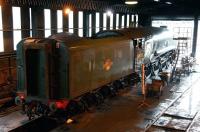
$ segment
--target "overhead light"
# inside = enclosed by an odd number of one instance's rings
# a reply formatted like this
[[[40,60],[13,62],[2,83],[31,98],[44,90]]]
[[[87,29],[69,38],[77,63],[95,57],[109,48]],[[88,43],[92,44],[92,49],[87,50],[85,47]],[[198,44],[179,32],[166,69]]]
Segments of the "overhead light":
[[[159,2],[161,0],[154,0],[155,2]]]
[[[125,3],[125,4],[132,5],[137,4],[139,2],[136,0],[126,0]]]
[[[70,8],[66,8],[65,10],[65,14],[69,14],[71,10]]]
[[[165,3],[170,5],[171,4],[173,3],[169,2],[165,2]]]
[[[112,13],[109,9],[107,12],[108,17],[109,16],[113,15],[112,14]]]

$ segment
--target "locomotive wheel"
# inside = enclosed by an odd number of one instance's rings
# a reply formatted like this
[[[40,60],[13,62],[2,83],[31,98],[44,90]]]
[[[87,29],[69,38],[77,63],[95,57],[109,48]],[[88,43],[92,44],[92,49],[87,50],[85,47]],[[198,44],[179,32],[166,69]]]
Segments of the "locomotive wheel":
[[[79,102],[80,104],[81,109],[83,112],[88,110],[89,107],[85,100],[81,98]]]
[[[82,98],[83,101],[87,104],[88,108],[92,106],[93,105],[95,101],[92,94],[90,93],[86,93],[88,94],[85,94]]]
[[[116,92],[117,92],[113,86],[109,86],[111,87],[109,88],[111,96],[116,96]]]
[[[30,120],[31,120],[35,118],[35,113],[34,115],[35,111],[35,107],[28,106],[27,109],[26,113],[29,119]]]
[[[104,86],[97,91],[102,95],[104,99],[109,96],[107,95],[110,95],[110,91],[108,86]]]
[[[68,116],[73,116],[77,114],[80,114],[82,112],[81,109],[82,106],[80,105],[83,105],[78,102],[79,101],[71,100],[67,108],[66,107],[66,112]]]
[[[93,105],[97,105],[97,99],[94,92],[91,93],[87,96],[89,96],[89,100],[91,104],[91,107]]]
[[[104,102],[104,98],[103,97],[100,93],[96,92],[94,93],[96,98],[97,98],[97,102],[96,105],[98,105]]]
[[[92,92],[90,95],[91,99],[93,105],[97,106],[99,103],[98,98],[96,94],[96,92]]]
[[[123,88],[125,88],[129,86],[128,79],[127,78],[123,78],[122,84],[123,86]]]
[[[114,88],[115,86],[116,91],[118,91],[121,87],[122,89],[122,85],[120,81],[118,80],[114,82],[113,83]]]
[[[48,106],[40,103],[39,106],[39,111],[42,115],[47,116],[49,114],[50,110]]]

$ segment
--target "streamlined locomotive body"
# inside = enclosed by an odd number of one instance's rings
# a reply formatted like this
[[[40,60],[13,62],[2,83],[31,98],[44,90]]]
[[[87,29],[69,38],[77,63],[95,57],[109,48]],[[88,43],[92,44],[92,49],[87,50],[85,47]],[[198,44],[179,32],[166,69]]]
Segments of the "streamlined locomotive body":
[[[72,34],[66,33],[62,33],[50,36],[49,38],[28,38],[21,41],[17,46],[17,70],[18,80],[17,91],[19,96],[16,100],[17,102],[22,100],[23,104],[28,105],[34,108],[39,106],[38,103],[52,110],[65,109],[73,105],[72,111],[77,108],[84,109],[90,106],[90,102],[102,100],[104,98],[110,93],[115,93],[120,87],[124,87],[133,80],[136,76],[135,72],[133,71],[136,58],[146,64],[146,76],[151,76],[156,73],[152,71],[152,67],[156,70],[162,70],[171,59],[171,57],[176,48],[171,36],[165,30],[157,28],[127,28],[127,29],[103,31],[98,33],[91,38],[80,38]],[[139,48],[143,51],[142,56],[138,57],[136,48]],[[44,113],[44,110],[36,108],[38,113]],[[38,102],[34,105],[29,105],[33,102]],[[28,109],[32,111],[33,108]],[[136,42],[134,46],[134,41]]]

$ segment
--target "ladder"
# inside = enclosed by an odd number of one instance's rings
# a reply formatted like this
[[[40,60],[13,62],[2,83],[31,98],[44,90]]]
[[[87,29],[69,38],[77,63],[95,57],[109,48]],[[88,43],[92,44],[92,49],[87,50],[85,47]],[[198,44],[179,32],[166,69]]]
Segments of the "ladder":
[[[179,59],[180,50],[178,49],[177,49],[176,53],[175,56],[176,54],[175,61],[173,61],[172,66],[173,66],[171,79],[170,79],[172,82],[177,69],[176,66],[177,68],[177,63]]]
[[[175,61],[173,63],[172,78],[172,79],[176,77],[174,76],[179,76],[179,80],[182,73],[182,69],[183,71],[182,66],[182,61],[183,57],[189,56],[188,45],[188,43],[189,37],[177,37],[179,38],[175,38],[173,39],[179,41],[176,43],[178,43],[177,47],[177,51]]]

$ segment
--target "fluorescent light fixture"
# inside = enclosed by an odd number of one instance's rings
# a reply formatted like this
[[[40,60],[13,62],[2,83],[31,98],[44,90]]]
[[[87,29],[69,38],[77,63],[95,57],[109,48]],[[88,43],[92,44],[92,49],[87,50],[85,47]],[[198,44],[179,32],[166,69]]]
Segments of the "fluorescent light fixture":
[[[170,5],[171,4],[173,3],[169,2],[165,2],[165,3]]]
[[[161,0],[154,0],[155,2],[159,2]]]
[[[126,4],[133,5],[138,3],[138,1],[134,0],[126,0],[125,3]]]

